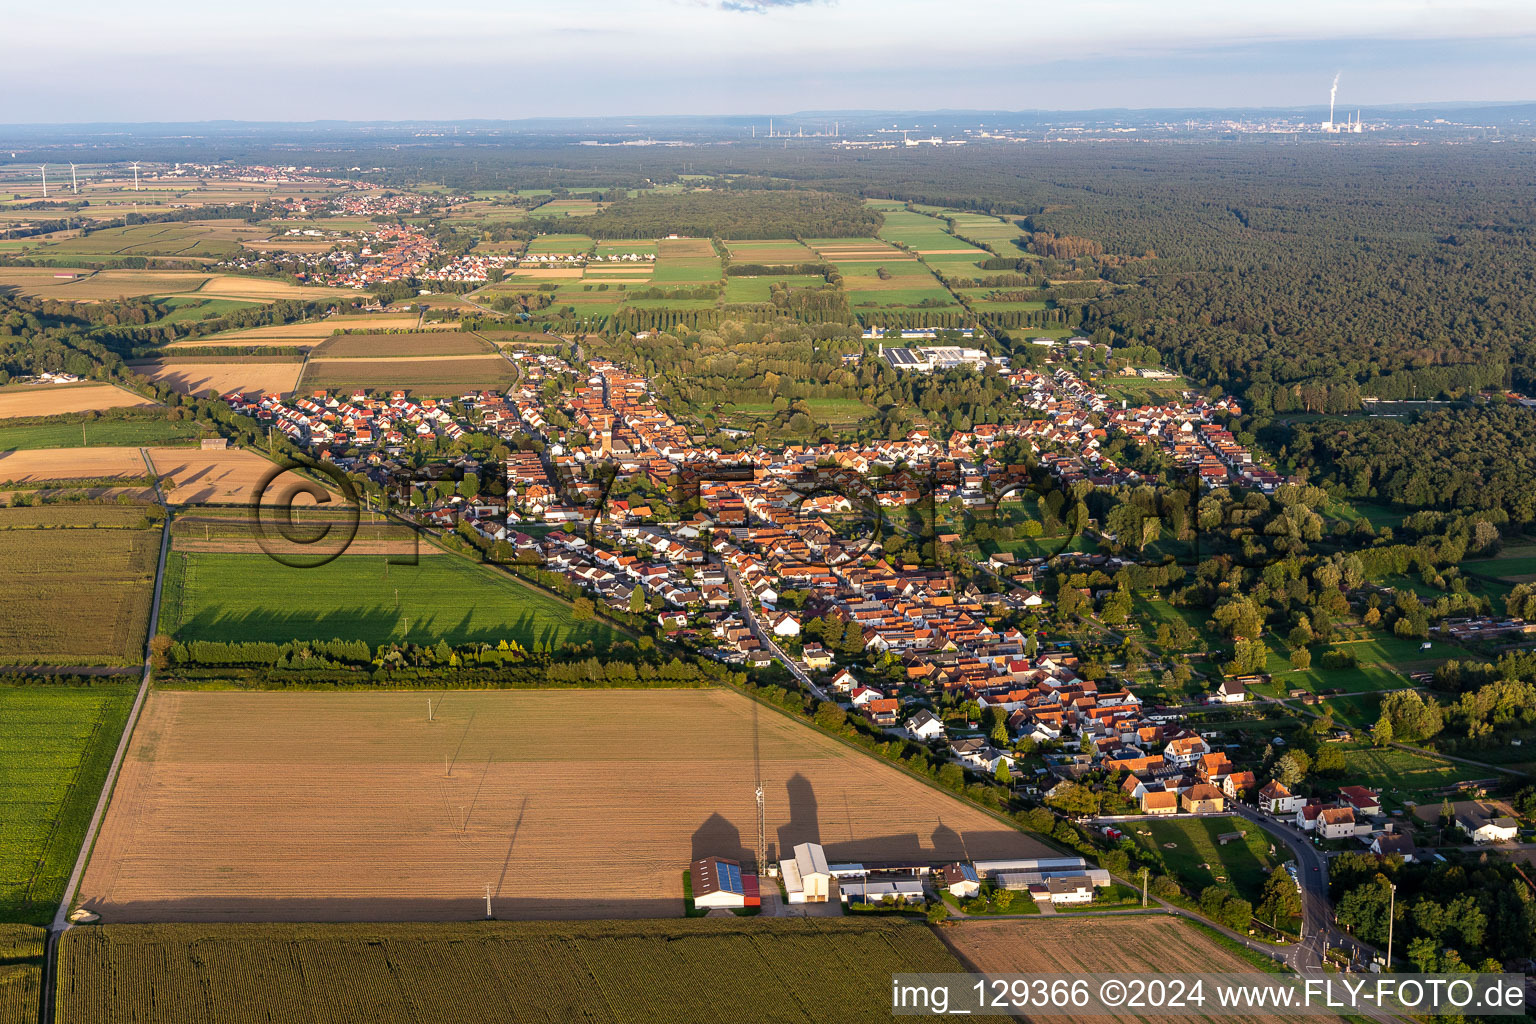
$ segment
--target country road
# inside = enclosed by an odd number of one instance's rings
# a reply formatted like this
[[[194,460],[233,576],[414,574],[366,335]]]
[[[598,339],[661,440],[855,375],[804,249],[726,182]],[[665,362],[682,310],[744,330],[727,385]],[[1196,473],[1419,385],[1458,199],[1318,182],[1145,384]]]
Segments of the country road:
[[[48,930],[44,955],[40,1022],[50,1024],[55,1018],[59,944],[64,933],[74,926],[69,914],[135,727],[146,698],[152,676],[152,664],[149,645],[157,634],[172,519],[172,512],[156,479],[155,492],[165,514],[151,607],[146,633],[145,652],[140,683],[61,900]],[[155,476],[155,470],[147,450],[141,448],[140,453],[151,476]]]

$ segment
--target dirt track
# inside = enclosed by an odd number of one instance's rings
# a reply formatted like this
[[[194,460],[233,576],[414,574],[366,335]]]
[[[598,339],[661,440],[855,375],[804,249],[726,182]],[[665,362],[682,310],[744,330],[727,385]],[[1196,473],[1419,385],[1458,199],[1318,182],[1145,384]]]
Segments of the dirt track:
[[[798,842],[820,840],[832,861],[1024,856],[1045,852],[1039,843],[877,761],[728,691],[565,690],[397,693],[155,692],[145,709],[81,891],[82,902],[110,922],[164,920],[309,920],[466,919],[482,916],[489,884],[497,917],[675,916],[681,909],[681,873],[693,856],[720,854],[751,859],[756,832],[753,720],[757,719],[770,857]]]

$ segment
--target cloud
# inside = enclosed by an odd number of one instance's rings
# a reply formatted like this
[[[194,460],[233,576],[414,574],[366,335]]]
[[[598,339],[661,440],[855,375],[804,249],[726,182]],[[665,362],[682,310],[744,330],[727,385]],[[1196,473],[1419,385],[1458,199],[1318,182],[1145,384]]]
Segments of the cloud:
[[[721,0],[719,5],[722,10],[737,12],[763,14],[775,9],[781,9],[818,3],[822,0]]]

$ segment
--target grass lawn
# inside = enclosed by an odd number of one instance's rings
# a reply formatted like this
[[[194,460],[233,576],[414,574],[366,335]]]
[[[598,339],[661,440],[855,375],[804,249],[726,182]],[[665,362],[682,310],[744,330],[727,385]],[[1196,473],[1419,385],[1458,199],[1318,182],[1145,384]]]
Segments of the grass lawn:
[[[1425,792],[1454,784],[1459,781],[1486,778],[1491,774],[1489,770],[1447,761],[1431,756],[1394,748],[1379,749],[1366,744],[1350,744],[1344,748],[1351,781],[1382,790],[1384,799],[1409,800],[1420,804],[1427,798]]]
[[[792,276],[774,276],[752,277],[732,276],[727,278],[724,290],[724,301],[730,303],[765,303],[770,301],[770,289],[775,284],[781,284],[796,288],[816,288],[825,284],[825,279],[819,276],[807,275],[794,275]]]
[[[1139,889],[1118,883],[1112,883],[1106,887],[1095,888],[1092,902],[1085,904],[1074,904],[1060,905],[1055,908],[1056,913],[1088,912],[1112,909],[1139,907],[1141,902],[1141,893]]]
[[[79,421],[34,425],[0,426],[0,451],[91,446],[168,446],[192,441],[201,435],[199,424],[191,420],[147,419],[125,420],[98,419],[83,423]]]
[[[1127,822],[1121,827],[1136,842],[1161,854],[1169,870],[1196,893],[1213,884],[1229,884],[1240,896],[1257,904],[1263,885],[1273,868],[1290,859],[1285,847],[1276,847],[1276,853],[1271,855],[1272,840],[1261,828],[1236,816],[1191,818],[1183,816],[1169,819]],[[1246,831],[1246,837],[1222,844],[1217,840],[1220,835]]]
[[[162,628],[180,640],[273,641],[341,639],[362,640],[374,645],[401,641],[457,644],[514,640],[529,648],[536,642],[552,647],[595,641],[601,648],[615,633],[603,622],[575,622],[570,607],[556,598],[515,581],[502,572],[439,552],[423,552],[417,565],[388,565],[384,556],[345,555],[317,568],[291,568],[261,553],[173,552],[168,560]]]
[[[88,687],[38,686],[0,689],[0,921],[46,924],[61,897],[136,691],[134,685],[113,683]]]
[[[594,242],[589,236],[578,234],[549,234],[536,237],[529,243],[528,250],[529,254],[578,254],[587,252],[592,249]]]

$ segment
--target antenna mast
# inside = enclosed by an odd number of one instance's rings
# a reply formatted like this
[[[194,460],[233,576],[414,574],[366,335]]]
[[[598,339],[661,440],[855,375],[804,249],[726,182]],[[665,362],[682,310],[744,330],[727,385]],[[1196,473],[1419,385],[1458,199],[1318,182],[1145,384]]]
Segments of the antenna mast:
[[[767,871],[766,844],[765,809],[764,792],[760,783],[755,790],[758,821],[756,859],[757,857],[757,872],[762,873]]]

